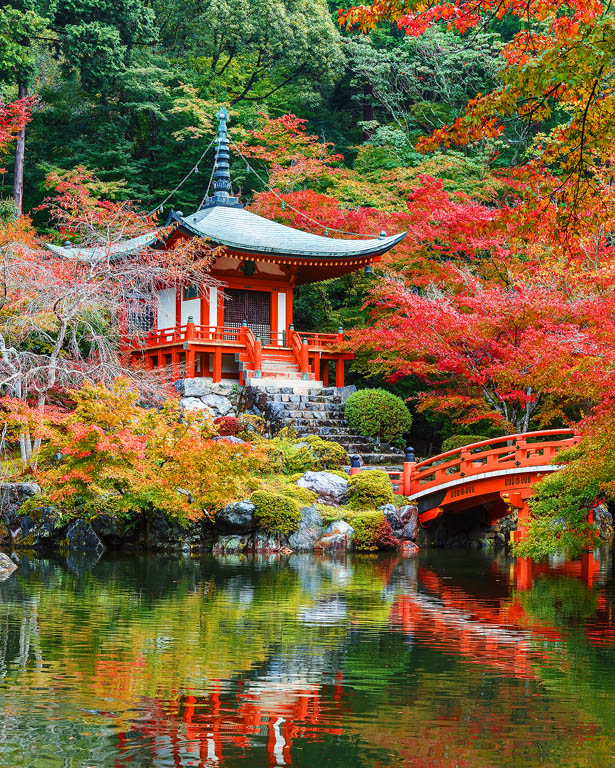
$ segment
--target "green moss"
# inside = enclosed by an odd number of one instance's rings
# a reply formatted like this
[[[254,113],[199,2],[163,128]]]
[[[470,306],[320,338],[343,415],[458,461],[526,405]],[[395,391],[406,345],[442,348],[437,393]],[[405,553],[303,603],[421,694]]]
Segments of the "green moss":
[[[379,470],[365,470],[350,478],[348,492],[348,506],[354,509],[361,510],[376,509],[384,504],[394,502],[394,495],[392,485],[389,477],[386,472]]]
[[[283,495],[261,490],[251,493],[250,500],[256,507],[254,516],[258,526],[270,534],[279,533],[289,535],[299,527],[301,516],[299,506],[295,500]]]
[[[43,508],[51,505],[50,499],[44,494],[38,494],[28,498],[19,508],[19,516],[28,516],[34,520],[40,520]]]
[[[366,512],[355,515],[352,519],[352,524],[354,531],[352,538],[352,543],[357,550],[364,551],[373,551],[378,549],[378,542],[383,527],[385,523],[385,518],[382,512],[374,511],[376,512]]]
[[[381,439],[393,443],[401,443],[403,437],[407,435],[412,424],[412,416],[402,399],[383,389],[364,389],[354,393],[345,402],[345,418],[350,426],[367,436]]]
[[[301,507],[314,505],[318,497],[317,493],[308,489],[299,487],[295,485],[291,485],[280,489],[280,493],[286,497],[294,500]]]
[[[287,475],[300,475],[307,471],[336,471],[349,462],[348,455],[342,446],[337,443],[325,440],[315,435],[297,438],[293,435],[292,431],[282,430],[279,434],[270,444],[269,455],[272,462],[280,471]]]

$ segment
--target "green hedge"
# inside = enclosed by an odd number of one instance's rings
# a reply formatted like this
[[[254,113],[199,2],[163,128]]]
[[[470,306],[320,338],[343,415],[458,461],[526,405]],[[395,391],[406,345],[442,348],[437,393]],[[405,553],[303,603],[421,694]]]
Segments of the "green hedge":
[[[254,515],[257,526],[261,528],[268,533],[273,534],[280,533],[289,535],[299,528],[301,517],[299,506],[296,501],[288,497],[262,490],[251,493],[250,500],[256,507]]]
[[[472,444],[473,443],[489,439],[488,437],[480,435],[453,435],[445,440],[442,445],[442,451],[443,453]]]
[[[351,477],[349,481],[347,503],[351,508],[359,510],[373,510],[383,505],[394,501],[394,494],[390,479],[386,472],[379,470],[365,470]]]
[[[345,418],[350,427],[357,430],[362,434],[371,437],[378,438],[391,443],[401,443],[403,438],[410,430],[412,423],[412,416],[401,398],[383,389],[364,389],[352,394],[345,402]]]

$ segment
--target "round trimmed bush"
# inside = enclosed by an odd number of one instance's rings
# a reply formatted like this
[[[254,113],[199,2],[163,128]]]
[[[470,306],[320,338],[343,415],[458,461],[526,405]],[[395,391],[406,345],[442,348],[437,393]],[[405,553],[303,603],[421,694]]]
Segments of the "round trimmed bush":
[[[412,416],[403,400],[399,397],[383,389],[362,389],[354,393],[345,402],[345,418],[350,427],[359,431],[361,434],[394,443],[399,443],[410,430],[412,423]]]
[[[250,500],[255,506],[254,518],[258,527],[271,534],[280,533],[289,535],[298,529],[301,519],[300,509],[296,501],[286,496],[262,490],[251,493]]]
[[[350,478],[348,487],[347,502],[351,508],[359,510],[373,510],[383,505],[394,501],[393,488],[388,474],[381,470],[365,470]]]
[[[479,435],[453,435],[445,440],[442,445],[442,451],[443,453],[472,444],[473,443],[489,439],[488,437]]]

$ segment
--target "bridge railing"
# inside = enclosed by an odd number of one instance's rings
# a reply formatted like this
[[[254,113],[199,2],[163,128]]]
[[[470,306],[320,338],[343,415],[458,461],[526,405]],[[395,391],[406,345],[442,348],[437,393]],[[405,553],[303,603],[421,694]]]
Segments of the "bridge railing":
[[[388,472],[396,493],[411,496],[422,491],[441,486],[451,481],[467,478],[481,474],[525,467],[529,468],[554,464],[557,453],[564,449],[577,445],[581,436],[572,429],[552,429],[513,435],[506,435],[461,447],[420,462],[415,463],[413,450],[408,448],[402,472],[396,471]]]

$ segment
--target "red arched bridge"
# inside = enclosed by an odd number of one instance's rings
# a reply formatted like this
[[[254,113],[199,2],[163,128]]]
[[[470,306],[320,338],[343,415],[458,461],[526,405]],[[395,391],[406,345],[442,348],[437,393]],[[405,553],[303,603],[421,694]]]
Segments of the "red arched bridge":
[[[513,508],[517,508],[519,517],[518,529],[513,535],[516,540],[524,536],[524,524],[529,514],[528,499],[533,494],[534,486],[544,475],[561,469],[556,457],[561,450],[576,445],[581,437],[570,429],[554,429],[500,437],[471,444],[416,463],[413,450],[407,449],[403,472],[389,472],[396,493],[403,494],[417,503],[420,523],[424,526],[446,514],[455,514],[471,508],[481,506],[486,509],[487,522],[493,524]]]

